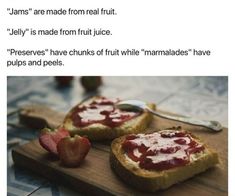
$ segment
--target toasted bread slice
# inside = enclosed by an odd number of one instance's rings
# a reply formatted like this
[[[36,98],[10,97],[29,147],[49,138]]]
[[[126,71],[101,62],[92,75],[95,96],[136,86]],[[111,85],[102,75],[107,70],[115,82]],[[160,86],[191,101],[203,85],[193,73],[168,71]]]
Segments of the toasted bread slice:
[[[75,126],[73,122],[72,117],[73,114],[76,110],[76,108],[84,106],[91,104],[94,100],[98,100],[102,97],[96,96],[95,96],[77,105],[71,109],[65,117],[63,125],[65,129],[69,130],[69,131],[71,135],[75,135],[77,134],[82,136],[86,136],[91,140],[100,140],[113,139],[126,134],[143,132],[148,126],[152,119],[153,118],[151,114],[146,112],[143,112],[139,115],[124,122],[118,126],[112,127],[105,125],[101,123],[93,123],[86,126]],[[151,109],[155,109],[155,104],[148,104],[148,105]]]
[[[188,163],[180,166],[179,165],[171,168],[165,169],[160,168],[160,169],[155,168],[151,169],[140,168],[140,162],[133,161],[132,159],[127,156],[127,154],[122,145],[128,136],[123,136],[114,140],[111,145],[110,161],[111,167],[113,170],[122,180],[138,189],[148,192],[154,192],[160,189],[166,189],[172,185],[185,180],[194,176],[194,175],[202,172],[218,163],[218,157],[217,153],[204,144],[202,142],[202,141],[191,134],[187,132],[199,145],[203,145],[204,149],[201,152],[190,154],[190,158]],[[158,159],[157,154],[155,161]],[[143,135],[142,133],[137,135]]]

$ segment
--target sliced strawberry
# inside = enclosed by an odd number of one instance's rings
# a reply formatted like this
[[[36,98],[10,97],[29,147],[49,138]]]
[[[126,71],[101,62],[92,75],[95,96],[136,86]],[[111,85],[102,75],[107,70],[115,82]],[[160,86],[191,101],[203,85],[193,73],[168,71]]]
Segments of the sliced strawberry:
[[[69,136],[69,132],[63,128],[60,128],[53,130],[46,128],[44,128],[41,132],[41,133],[39,137],[39,142],[43,148],[47,150],[49,152],[57,155],[58,154],[57,149],[57,145],[59,141],[63,138],[67,136]]]
[[[75,137],[68,137],[64,138],[58,143],[57,148],[58,153],[61,161],[65,166],[71,167],[75,167],[79,165],[84,159],[88,152],[89,152],[91,145],[88,139],[84,137],[81,137],[77,135],[73,136]]]

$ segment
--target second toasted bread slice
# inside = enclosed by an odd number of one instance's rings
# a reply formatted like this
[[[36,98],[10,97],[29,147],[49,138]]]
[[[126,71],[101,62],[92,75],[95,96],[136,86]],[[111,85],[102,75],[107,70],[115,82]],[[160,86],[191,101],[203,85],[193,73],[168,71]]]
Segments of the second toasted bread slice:
[[[142,134],[123,136],[114,140],[111,145],[110,161],[111,167],[114,171],[122,180],[138,189],[149,192],[153,192],[160,189],[166,189],[172,185],[190,178],[196,174],[200,173],[213,166],[218,163],[218,156],[216,152],[204,144],[203,144],[201,140],[189,133],[182,130],[164,130],[159,132],[155,132],[150,134]]]

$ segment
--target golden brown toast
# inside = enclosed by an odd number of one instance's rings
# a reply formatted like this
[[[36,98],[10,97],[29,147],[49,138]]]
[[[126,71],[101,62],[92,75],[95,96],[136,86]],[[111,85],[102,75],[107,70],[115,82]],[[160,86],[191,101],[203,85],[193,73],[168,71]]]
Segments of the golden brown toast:
[[[122,180],[138,189],[148,192],[154,192],[160,189],[165,189],[177,183],[185,180],[192,177],[196,174],[200,173],[217,164],[218,162],[218,156],[216,152],[204,144],[203,144],[201,140],[188,132],[182,131],[183,132],[190,135],[194,141],[198,142],[198,150],[200,145],[204,148],[199,152],[190,154],[189,158],[188,163],[184,163],[182,166],[176,165],[175,167],[163,169],[162,165],[159,163],[164,163],[161,156],[162,154],[160,153],[150,159],[156,161],[155,168],[149,169],[139,167],[141,166],[141,161],[137,162],[134,161],[128,156],[126,151],[124,150],[123,143],[127,141],[128,136],[124,136],[117,138],[113,141],[111,145],[110,160],[111,167],[113,170]],[[162,148],[164,149],[164,141],[163,143],[159,141],[159,145],[163,144]],[[148,164],[143,165],[146,167]],[[152,147],[155,144],[151,144]],[[137,134],[140,135],[145,135],[143,134]],[[158,131],[154,133],[159,133]],[[169,156],[168,154],[165,156]],[[149,160],[149,156],[147,156]]]
[[[143,112],[139,115],[125,122],[124,122],[119,126],[112,127],[99,123],[93,123],[86,126],[75,126],[72,119],[72,116],[78,107],[80,107],[88,105],[94,101],[100,99],[100,97],[99,96],[95,96],[77,105],[70,110],[66,116],[64,120],[63,125],[65,129],[69,130],[69,131],[71,135],[75,135],[77,134],[82,136],[86,136],[91,140],[100,140],[113,139],[126,134],[143,132],[148,126],[153,118],[151,114],[146,112]],[[149,108],[155,109],[155,104],[148,104]]]

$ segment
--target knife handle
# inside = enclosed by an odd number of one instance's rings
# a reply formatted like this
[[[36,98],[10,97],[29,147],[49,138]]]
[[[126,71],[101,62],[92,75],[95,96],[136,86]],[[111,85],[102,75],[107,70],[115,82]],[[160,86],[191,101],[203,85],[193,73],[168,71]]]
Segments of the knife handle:
[[[46,127],[51,128],[55,128],[62,124],[63,120],[64,120],[65,114],[61,112],[59,112],[48,107],[43,105],[28,105],[22,107],[19,112],[19,119],[20,123],[26,126],[37,129],[41,129]]]

